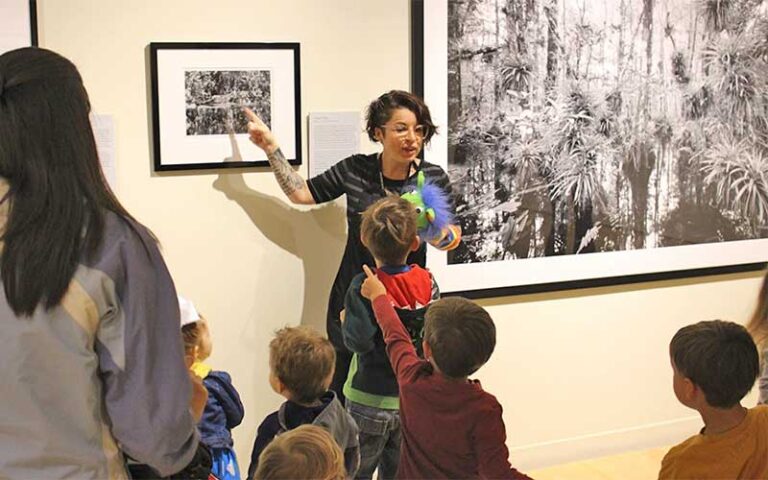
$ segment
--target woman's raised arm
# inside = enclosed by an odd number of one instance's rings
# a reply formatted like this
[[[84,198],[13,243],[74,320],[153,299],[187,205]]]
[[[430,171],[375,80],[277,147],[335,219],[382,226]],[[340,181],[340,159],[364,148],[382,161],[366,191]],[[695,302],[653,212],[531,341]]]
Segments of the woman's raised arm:
[[[248,119],[248,131],[250,140],[267,154],[267,158],[279,185],[284,193],[293,204],[312,204],[316,203],[304,179],[293,169],[284,156],[274,135],[269,128],[252,110],[245,108],[245,113]]]

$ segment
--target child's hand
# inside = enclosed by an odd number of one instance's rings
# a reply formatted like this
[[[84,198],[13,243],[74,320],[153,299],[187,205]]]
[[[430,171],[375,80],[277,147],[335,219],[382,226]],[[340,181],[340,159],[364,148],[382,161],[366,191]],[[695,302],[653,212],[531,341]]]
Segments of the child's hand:
[[[192,395],[190,403],[190,410],[196,422],[199,422],[202,417],[204,409],[206,405],[208,397],[208,392],[203,383],[203,380],[193,372],[189,370],[189,374],[192,385]]]
[[[196,422],[199,422],[202,416],[208,397],[208,392],[203,383],[203,380],[191,370],[191,369],[196,357],[196,352],[186,352],[184,358],[192,386],[192,396],[190,402],[190,410]]]
[[[379,297],[379,296],[386,295],[386,289],[383,284],[367,265],[363,265],[363,269],[367,277],[361,287],[361,295],[366,298],[372,301]]]
[[[278,146],[277,141],[275,137],[268,127],[253,111],[246,107],[243,109],[248,121],[248,125],[247,125],[250,141],[269,154],[277,150]]]
[[[339,316],[340,318],[340,322],[343,324],[345,320],[345,309],[342,309],[340,312]]]

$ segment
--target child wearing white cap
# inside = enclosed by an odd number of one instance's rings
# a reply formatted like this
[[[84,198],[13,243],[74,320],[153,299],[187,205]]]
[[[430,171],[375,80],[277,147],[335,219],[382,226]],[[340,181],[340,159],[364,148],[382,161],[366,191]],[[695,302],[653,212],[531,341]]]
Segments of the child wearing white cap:
[[[240,473],[234,450],[231,429],[239,425],[244,417],[244,409],[237,391],[232,384],[230,375],[226,372],[214,370],[203,362],[211,355],[212,343],[206,320],[198,312],[192,302],[179,295],[179,302],[182,333],[186,356],[192,360],[191,370],[201,378],[208,392],[208,399],[198,426],[203,443],[211,449],[213,460],[212,473],[220,480],[240,480]]]

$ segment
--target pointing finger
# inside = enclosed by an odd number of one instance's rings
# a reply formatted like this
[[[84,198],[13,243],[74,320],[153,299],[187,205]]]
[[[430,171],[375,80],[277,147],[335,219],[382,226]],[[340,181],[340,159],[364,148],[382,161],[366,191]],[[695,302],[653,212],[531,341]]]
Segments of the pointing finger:
[[[249,122],[251,122],[255,123],[259,125],[263,125],[263,123],[259,117],[249,108],[244,106],[243,110]]]
[[[375,278],[376,276],[372,271],[367,265],[363,265],[363,269],[365,273],[368,278]]]

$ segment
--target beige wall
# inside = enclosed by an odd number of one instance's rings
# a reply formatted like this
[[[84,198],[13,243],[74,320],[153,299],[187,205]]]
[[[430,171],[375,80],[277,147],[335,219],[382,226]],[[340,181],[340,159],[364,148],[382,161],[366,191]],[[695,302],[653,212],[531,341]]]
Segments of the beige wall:
[[[267,346],[272,331],[285,324],[309,323],[323,329],[326,298],[342,251],[345,232],[342,202],[311,209],[288,206],[269,171],[261,170],[233,173],[153,174],[150,161],[145,53],[148,42],[179,41],[257,42],[262,41],[300,41],[303,116],[312,111],[358,110],[384,90],[409,87],[409,2],[405,0],[291,0],[269,1],[129,0],[38,0],[41,44],[70,58],[80,67],[96,113],[113,115],[116,123],[118,195],[127,208],[158,235],[178,290],[193,300],[211,322],[215,349],[210,363],[231,373],[246,407],[245,423],[234,431],[241,468],[246,469],[257,424],[282,401],[268,386]],[[497,395],[503,406],[514,463],[525,469],[567,460],[674,442],[697,429],[698,420],[674,400],[666,350],[668,341],[677,328],[693,321],[717,317],[745,321],[760,284],[756,273],[482,301],[496,319],[500,341],[492,361],[478,373],[486,389]],[[375,148],[363,137],[365,149]],[[306,175],[306,162],[299,171]]]

